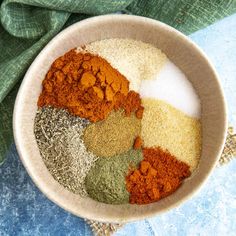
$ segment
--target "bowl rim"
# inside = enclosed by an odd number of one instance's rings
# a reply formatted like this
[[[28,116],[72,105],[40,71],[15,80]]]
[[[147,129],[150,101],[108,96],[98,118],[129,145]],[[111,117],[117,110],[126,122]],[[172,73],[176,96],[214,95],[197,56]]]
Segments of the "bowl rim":
[[[155,24],[157,27],[161,27],[168,31],[172,32],[189,44],[204,58],[207,65],[211,70],[214,76],[215,81],[218,85],[220,93],[223,103],[223,111],[224,132],[222,140],[220,144],[218,153],[214,163],[210,166],[208,172],[203,180],[193,189],[189,193],[179,200],[171,204],[167,207],[157,212],[153,212],[145,213],[142,216],[138,215],[131,217],[126,217],[125,222],[129,222],[143,219],[163,213],[168,211],[180,205],[189,199],[193,197],[204,185],[207,181],[213,170],[216,165],[221,153],[222,153],[224,145],[226,139],[227,129],[227,110],[226,101],[221,83],[220,82],[219,77],[212,63],[202,49],[184,34],[170,26],[162,22],[149,18],[140,16],[120,14],[111,14],[105,15],[97,16],[85,19],[75,23],[68,27],[63,30],[51,39],[35,58],[26,73],[19,88],[15,102],[13,113],[13,131],[14,139],[17,151],[22,162],[27,172],[34,183],[43,194],[50,200],[65,210],[77,216],[87,219],[95,220],[105,222],[121,223],[120,217],[115,217],[115,216],[108,218],[103,216],[99,218],[99,217],[92,218],[82,215],[78,212],[66,206],[63,202],[59,202],[55,196],[51,196],[50,193],[47,193],[42,186],[40,181],[36,178],[30,168],[27,164],[24,158],[24,154],[18,136],[18,116],[17,116],[19,105],[20,97],[22,96],[23,90],[26,80],[25,78],[29,77],[31,73],[32,68],[37,64],[39,59],[49,47],[63,35],[71,31],[84,24],[92,24],[93,22],[104,21],[108,21],[113,19],[120,20],[127,20],[144,21],[147,23]]]

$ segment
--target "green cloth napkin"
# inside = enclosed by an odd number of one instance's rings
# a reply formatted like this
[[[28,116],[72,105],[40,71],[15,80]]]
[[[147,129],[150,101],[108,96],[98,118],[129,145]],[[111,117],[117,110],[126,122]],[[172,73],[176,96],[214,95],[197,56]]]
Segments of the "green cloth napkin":
[[[1,7],[0,12],[0,18],[1,22],[0,27],[0,164],[4,161],[6,153],[13,141],[12,130],[12,114],[15,97],[21,80],[29,66],[35,57],[51,38],[57,34],[62,29],[77,21],[92,16],[120,12],[144,16],[159,20],[172,26],[186,34],[189,34],[214,22],[217,20],[236,12],[236,0],[136,0],[78,0],[76,1],[70,0],[0,0]]]

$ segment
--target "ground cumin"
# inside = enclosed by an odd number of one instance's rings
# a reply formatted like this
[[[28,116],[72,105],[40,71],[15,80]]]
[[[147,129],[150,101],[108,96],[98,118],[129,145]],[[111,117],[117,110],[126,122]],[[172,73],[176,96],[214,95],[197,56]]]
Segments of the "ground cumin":
[[[143,156],[144,158],[140,165],[138,169],[130,171],[129,175],[126,178],[126,187],[130,195],[129,203],[134,204],[145,204],[149,203],[154,202],[173,193],[181,184],[182,180],[190,175],[189,166],[183,162],[179,161],[173,156],[170,153],[159,148],[143,148]]]
[[[125,116],[123,110],[119,110],[117,111],[112,111],[105,120],[99,121],[100,122],[93,123],[87,126],[84,132],[83,139],[86,146],[87,150],[100,157],[109,157],[120,154],[126,152],[131,149],[134,143],[135,138],[140,135],[141,129],[141,120],[136,117],[133,112],[129,117]]]
[[[98,56],[87,53],[77,53],[74,49],[55,60],[42,83],[43,88],[38,101],[38,106],[41,107],[46,105],[50,105],[56,107],[68,109],[70,113],[80,116],[82,118],[86,118],[93,122],[105,119],[112,109],[124,108],[126,116],[128,116],[133,112],[135,112],[138,118],[142,118],[143,110],[139,94],[133,91],[129,91],[129,81],[115,69],[104,59]]]

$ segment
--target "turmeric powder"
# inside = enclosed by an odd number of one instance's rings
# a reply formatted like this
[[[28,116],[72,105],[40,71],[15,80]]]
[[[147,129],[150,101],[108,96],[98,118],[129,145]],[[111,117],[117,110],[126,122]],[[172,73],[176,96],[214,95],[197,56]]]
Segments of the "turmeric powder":
[[[132,112],[136,113],[137,118],[141,119],[143,108],[141,104],[141,100],[139,94],[133,91],[129,91],[129,81],[120,73],[115,69],[104,59],[96,55],[93,55],[89,53],[77,53],[75,49],[74,49],[55,60],[42,83],[43,88],[38,100],[38,106],[41,107],[46,105],[50,105],[55,107],[68,109],[69,112],[82,118],[86,118],[93,122],[105,119],[111,111],[113,109],[118,110],[119,108],[123,108],[126,116],[130,116]]]

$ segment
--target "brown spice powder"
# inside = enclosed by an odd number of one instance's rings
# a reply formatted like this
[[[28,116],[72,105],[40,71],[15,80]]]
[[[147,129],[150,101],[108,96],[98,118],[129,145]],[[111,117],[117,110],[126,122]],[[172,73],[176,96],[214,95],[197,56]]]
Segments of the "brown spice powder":
[[[120,154],[129,150],[133,147],[134,141],[137,136],[140,135],[141,129],[141,120],[136,117],[133,112],[129,117],[124,115],[124,110],[119,110],[117,111],[112,111],[105,120],[94,123],[89,125],[85,130],[83,139],[86,146],[89,151],[100,157],[109,157]]]

